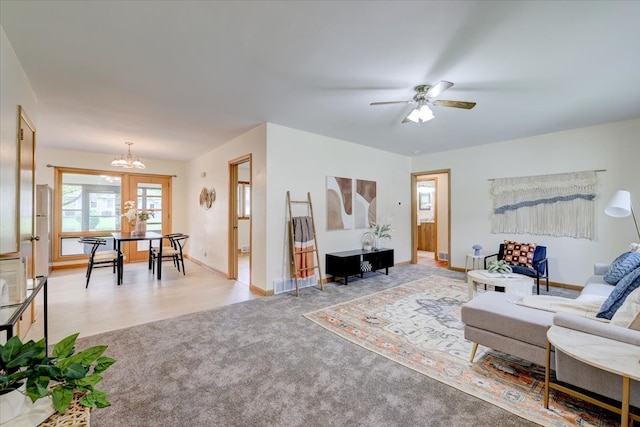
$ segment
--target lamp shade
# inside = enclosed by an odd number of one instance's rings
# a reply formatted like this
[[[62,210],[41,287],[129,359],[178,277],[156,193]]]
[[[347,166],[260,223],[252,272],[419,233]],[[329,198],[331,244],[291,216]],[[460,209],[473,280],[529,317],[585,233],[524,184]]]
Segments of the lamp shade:
[[[411,113],[406,118],[411,121],[416,123],[420,123],[428,121],[434,118],[433,112],[429,108],[426,104],[422,104],[417,107],[413,109]]]
[[[629,216],[632,212],[631,203],[631,196],[629,191],[625,190],[617,190],[614,194],[607,205],[604,211],[606,215],[613,217],[625,217]]]
[[[128,151],[126,155],[127,156],[123,155],[116,158],[111,162],[111,166],[120,167],[127,169],[136,168],[141,169],[145,169],[145,166],[140,157],[133,157],[131,153],[131,146],[134,143],[129,142],[125,142],[128,146]]]

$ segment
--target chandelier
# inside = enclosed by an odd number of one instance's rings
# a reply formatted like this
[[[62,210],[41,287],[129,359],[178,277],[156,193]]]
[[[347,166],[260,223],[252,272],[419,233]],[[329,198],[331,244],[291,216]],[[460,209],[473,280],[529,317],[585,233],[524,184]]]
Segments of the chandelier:
[[[128,152],[126,155],[122,155],[116,158],[111,162],[111,166],[115,166],[119,167],[128,168],[128,169],[133,168],[144,169],[145,165],[144,164],[139,157],[133,157],[131,153],[131,148],[132,142],[125,142],[128,146]]]

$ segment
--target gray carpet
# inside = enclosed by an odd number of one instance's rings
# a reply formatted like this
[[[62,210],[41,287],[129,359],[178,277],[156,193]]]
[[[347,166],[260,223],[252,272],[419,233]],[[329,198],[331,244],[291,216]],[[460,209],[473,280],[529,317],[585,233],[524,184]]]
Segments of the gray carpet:
[[[315,288],[304,289],[299,298],[287,293],[79,339],[78,348],[100,344],[109,345],[106,354],[118,360],[106,373],[100,388],[108,392],[112,407],[94,411],[91,416],[91,427],[146,426],[467,426],[475,425],[530,426],[534,424],[346,341],[301,316],[308,312],[434,274],[464,280],[464,274],[420,265],[409,265],[390,269],[390,274],[367,273],[364,280],[355,279],[346,286],[335,283],[328,284],[323,292]]]

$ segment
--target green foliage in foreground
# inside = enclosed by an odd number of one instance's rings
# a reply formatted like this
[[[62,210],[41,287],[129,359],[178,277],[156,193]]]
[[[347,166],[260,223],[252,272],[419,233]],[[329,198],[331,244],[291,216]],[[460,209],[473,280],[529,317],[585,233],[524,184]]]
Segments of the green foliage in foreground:
[[[99,408],[110,406],[106,393],[94,388],[102,379],[101,374],[116,361],[103,355],[108,346],[94,346],[75,354],[75,343],[79,334],[77,333],[63,339],[54,347],[52,356],[46,356],[46,346],[45,339],[35,342],[31,340],[23,344],[17,335],[9,339],[4,345],[0,345],[0,395],[18,389],[26,380],[26,395],[34,402],[42,397],[51,396],[54,408],[62,414],[69,408],[75,392],[82,394],[79,403],[86,407]]]

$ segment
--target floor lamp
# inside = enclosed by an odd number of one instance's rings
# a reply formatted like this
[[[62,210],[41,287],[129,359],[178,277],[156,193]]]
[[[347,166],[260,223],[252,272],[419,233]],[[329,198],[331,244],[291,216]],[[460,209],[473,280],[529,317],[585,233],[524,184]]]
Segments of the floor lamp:
[[[619,218],[632,215],[638,236],[640,239],[640,229],[632,205],[630,192],[626,190],[618,190],[613,195],[604,211],[606,215]]]

